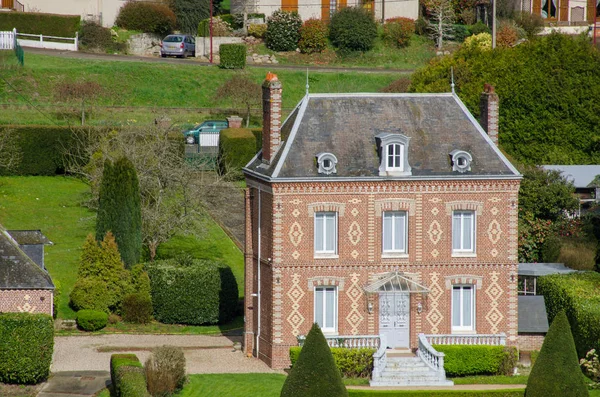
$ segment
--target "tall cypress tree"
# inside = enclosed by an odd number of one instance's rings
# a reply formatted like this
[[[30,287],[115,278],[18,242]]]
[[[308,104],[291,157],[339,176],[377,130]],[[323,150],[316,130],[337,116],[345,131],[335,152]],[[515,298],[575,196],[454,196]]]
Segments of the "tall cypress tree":
[[[121,157],[113,165],[108,159],[105,163],[99,195],[99,204],[96,227],[96,239],[101,242],[106,232],[111,231],[115,237],[121,257],[127,268],[135,265],[140,259],[142,243],[141,226],[142,228],[139,181],[135,169],[130,160],[125,157]]]

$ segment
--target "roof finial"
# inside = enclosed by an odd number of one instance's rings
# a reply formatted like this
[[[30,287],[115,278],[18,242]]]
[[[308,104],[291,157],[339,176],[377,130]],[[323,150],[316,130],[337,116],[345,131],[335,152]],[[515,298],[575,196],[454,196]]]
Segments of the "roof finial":
[[[454,95],[455,93],[455,86],[454,79],[453,66],[451,66],[451,90]]]

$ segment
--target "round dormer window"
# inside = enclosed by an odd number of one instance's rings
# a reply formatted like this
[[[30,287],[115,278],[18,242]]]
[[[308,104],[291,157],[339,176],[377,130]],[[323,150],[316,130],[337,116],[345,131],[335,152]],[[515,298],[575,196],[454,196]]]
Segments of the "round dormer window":
[[[329,153],[319,153],[317,156],[318,173],[328,175],[337,173],[336,169],[337,159],[333,154]]]
[[[457,171],[463,173],[471,170],[472,156],[468,152],[459,150],[455,150],[450,153],[452,166],[453,171]]]

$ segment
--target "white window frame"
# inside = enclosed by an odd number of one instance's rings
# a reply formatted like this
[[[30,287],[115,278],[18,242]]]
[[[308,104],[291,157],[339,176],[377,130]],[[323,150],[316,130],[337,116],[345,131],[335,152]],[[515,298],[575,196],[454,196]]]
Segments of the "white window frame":
[[[408,211],[383,211],[382,216],[382,250],[383,256],[393,256],[395,257],[408,255]],[[386,217],[391,217],[392,221],[392,225],[391,229],[392,235],[392,249],[385,249],[386,232],[385,231],[385,221]],[[396,222],[404,222],[404,235],[402,239],[404,243],[404,249],[398,249],[396,246],[399,241],[396,238],[395,232],[396,228],[395,229]]]
[[[337,256],[338,252],[338,213],[334,211],[321,211],[315,212],[314,219],[314,253],[315,257],[328,257]],[[323,250],[317,250],[317,219],[321,217],[325,220],[329,216],[333,216],[335,220],[334,221],[334,229],[332,233],[334,238],[333,249],[327,249],[326,244],[326,236],[329,231],[327,228],[327,222],[324,221],[322,227],[323,227],[322,236],[323,240],[322,242]]]
[[[453,285],[451,291],[451,328],[453,333],[468,332],[475,332],[476,328],[476,293],[475,295],[476,286],[471,284],[463,284],[459,285]],[[465,316],[463,304],[464,295],[467,290],[466,287],[470,288],[469,294],[471,295],[471,311],[470,315],[471,325],[466,327],[463,323]],[[460,308],[460,312],[459,316],[460,320],[460,324],[454,324],[454,307],[458,304]],[[460,290],[460,302],[455,302],[454,295],[455,288]]]
[[[385,146],[385,163],[386,161],[385,169],[388,171],[397,171],[402,172],[404,167],[404,145],[400,143],[394,142],[395,143],[390,143]],[[391,161],[392,165],[389,165]]]
[[[314,316],[314,322],[318,324],[321,328],[321,332],[328,334],[333,334],[337,333],[338,315],[338,292],[337,287],[333,286],[318,286],[314,288],[314,306],[313,310]],[[325,327],[325,320],[327,316],[327,300],[326,302],[327,291],[333,291],[333,327]],[[323,294],[322,303],[322,318],[317,318],[317,296],[318,292]]]
[[[451,245],[452,243],[452,252],[453,256],[475,256],[476,252],[476,212],[469,210],[457,210],[452,212],[451,228],[452,232]],[[465,224],[465,215],[471,214],[471,220],[470,224],[471,230],[471,247],[464,247],[465,242],[463,240]],[[455,224],[458,220],[460,223],[460,240],[458,248],[454,244],[455,240],[454,236]]]
[[[382,133],[375,136],[378,147],[378,153],[380,157],[379,175],[387,177],[396,177],[411,176],[411,167],[408,161],[408,150],[410,139],[410,137],[397,133]],[[390,158],[394,158],[391,165],[389,164]],[[394,161],[396,157],[399,159],[399,162]],[[392,150],[391,155],[388,151]]]

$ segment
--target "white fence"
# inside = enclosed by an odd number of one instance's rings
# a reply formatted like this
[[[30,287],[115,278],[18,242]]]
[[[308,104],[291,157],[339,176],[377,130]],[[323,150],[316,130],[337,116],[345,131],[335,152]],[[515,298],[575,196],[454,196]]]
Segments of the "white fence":
[[[0,50],[10,50],[14,49],[14,42],[15,38],[16,30],[12,30],[14,31],[0,31]]]
[[[16,33],[18,42],[21,46],[26,47],[49,49],[65,50],[70,51],[78,51],[78,34],[73,38],[40,35],[32,34]]]

